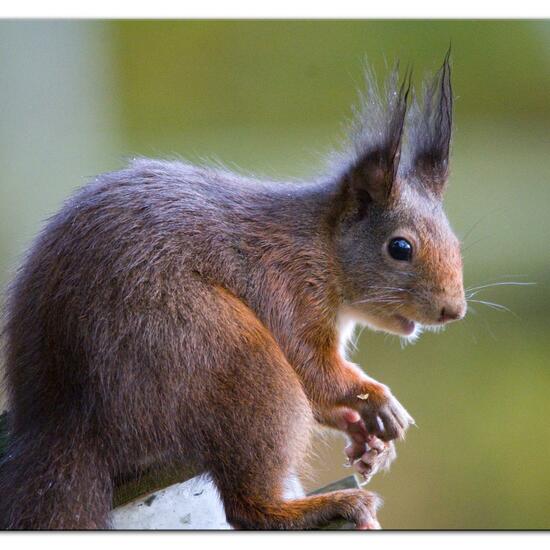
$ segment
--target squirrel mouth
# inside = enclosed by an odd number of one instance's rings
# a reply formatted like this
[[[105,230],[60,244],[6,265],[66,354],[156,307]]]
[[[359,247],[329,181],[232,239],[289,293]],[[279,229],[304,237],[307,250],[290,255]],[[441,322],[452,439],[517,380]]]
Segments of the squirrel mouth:
[[[400,331],[403,335],[408,336],[414,333],[416,327],[416,323],[400,315],[395,315],[394,317],[398,322],[400,327]]]

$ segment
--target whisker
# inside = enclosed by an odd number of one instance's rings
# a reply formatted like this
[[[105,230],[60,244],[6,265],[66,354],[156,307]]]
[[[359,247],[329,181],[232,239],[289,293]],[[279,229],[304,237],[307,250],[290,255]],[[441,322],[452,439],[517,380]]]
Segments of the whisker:
[[[480,317],[485,326],[487,331],[494,341],[498,341],[497,337],[495,335],[485,317]]]
[[[465,243],[467,239],[481,222],[486,220],[488,217],[493,215],[504,209],[501,207],[497,207],[488,212],[487,212],[480,217],[461,238],[461,242]]]
[[[466,247],[462,248],[462,254],[465,256],[466,251],[467,252],[476,245],[485,240],[490,237],[488,236],[483,236],[485,237],[480,237],[480,238],[473,242],[468,244]]]
[[[501,281],[499,282],[491,283],[468,288],[464,291],[466,292],[468,298],[472,297],[480,292],[485,289],[501,286],[532,286],[537,284],[534,282],[529,282],[507,281]]]
[[[385,286],[378,286],[374,285],[376,286],[372,286],[369,288],[381,289],[394,291],[399,292],[405,292],[410,293],[411,291],[410,289],[406,289],[401,287]]]
[[[362,326],[358,332],[354,335],[350,342],[353,348],[353,352],[357,352],[359,348],[358,347],[359,340],[362,334],[366,327]]]
[[[467,328],[466,329],[471,337],[473,342],[477,345],[478,341],[476,336],[476,332],[472,329],[471,324],[463,321],[462,326]],[[474,308],[469,306],[467,312],[469,316],[465,317],[465,321],[467,321],[472,318],[469,315],[471,312],[473,315],[477,315],[477,310]]]
[[[355,305],[371,303],[382,303],[387,304],[398,303],[402,302],[396,297],[392,297],[390,296],[386,297],[380,296],[382,297],[373,297],[362,300],[356,301],[351,303],[351,305]]]
[[[403,298],[395,293],[405,293],[412,294],[412,290],[399,287],[374,285],[369,288],[374,289],[392,292],[382,292],[361,300],[354,301],[350,305],[355,305],[375,303],[382,304],[397,304],[401,305],[403,301]]]
[[[466,290],[473,290],[495,286],[511,285],[516,286],[534,285],[537,283],[531,282],[508,281],[497,281],[499,282],[495,282],[481,285],[473,287],[470,287]]]
[[[508,279],[519,279],[528,277],[528,275],[526,274],[502,274],[497,279],[493,278],[488,280],[482,281],[477,284],[481,285],[490,284],[504,282],[516,282],[514,281],[508,281]]]
[[[388,303],[388,302],[381,300],[364,300],[360,301],[354,302],[349,305],[353,306],[370,304],[384,304]]]
[[[502,311],[506,311],[511,313],[514,314],[514,312],[504,305],[492,302],[480,300],[467,300],[469,304],[470,302],[482,304],[497,310]]]

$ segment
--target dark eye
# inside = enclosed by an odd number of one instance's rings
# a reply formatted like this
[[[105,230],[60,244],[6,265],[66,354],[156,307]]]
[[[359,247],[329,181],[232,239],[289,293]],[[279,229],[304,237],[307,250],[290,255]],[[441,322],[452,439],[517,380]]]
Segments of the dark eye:
[[[399,261],[411,261],[412,255],[412,246],[410,242],[403,238],[398,237],[391,240],[388,245],[388,251],[391,257]]]

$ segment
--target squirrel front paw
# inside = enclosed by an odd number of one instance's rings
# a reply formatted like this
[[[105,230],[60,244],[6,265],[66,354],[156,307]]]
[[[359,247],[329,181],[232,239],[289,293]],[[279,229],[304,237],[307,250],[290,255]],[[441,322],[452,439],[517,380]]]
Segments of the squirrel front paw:
[[[365,424],[367,432],[386,442],[404,438],[406,431],[411,424],[414,424],[414,420],[405,409],[393,395],[387,386],[376,383],[376,385],[370,384],[366,387],[364,392],[356,395],[357,402],[356,406]]]
[[[369,435],[361,445],[353,439],[344,451],[348,459],[348,466],[353,466],[363,478],[365,484],[369,482],[376,473],[381,470],[388,470],[391,464],[396,457],[395,443],[391,442],[384,442],[373,435]]]
[[[352,465],[363,478],[366,484],[379,470],[387,470],[396,457],[395,445],[392,441],[388,442],[383,441],[374,435],[368,433],[364,422],[358,412],[347,408],[343,408],[339,410],[339,426],[341,430],[345,432],[349,439],[349,443],[344,450],[348,460],[346,466],[351,467]]]

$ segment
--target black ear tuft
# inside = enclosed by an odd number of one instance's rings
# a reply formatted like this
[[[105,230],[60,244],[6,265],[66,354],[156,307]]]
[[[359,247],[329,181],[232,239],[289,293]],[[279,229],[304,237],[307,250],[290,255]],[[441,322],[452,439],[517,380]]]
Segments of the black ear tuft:
[[[410,110],[407,123],[407,144],[405,157],[400,170],[404,177],[416,176],[426,187],[439,196],[443,193],[444,187],[447,180],[450,148],[452,131],[453,97],[451,82],[450,47],[443,64],[436,74],[425,82],[423,88],[423,98],[419,101],[415,96]]]
[[[346,160],[344,176],[357,196],[383,203],[390,197],[397,172],[411,78],[410,71],[400,84],[397,63],[381,91],[372,70],[368,69],[365,72],[367,91],[366,95],[362,95],[359,108],[355,109],[355,115],[352,130],[352,148],[351,157]]]

